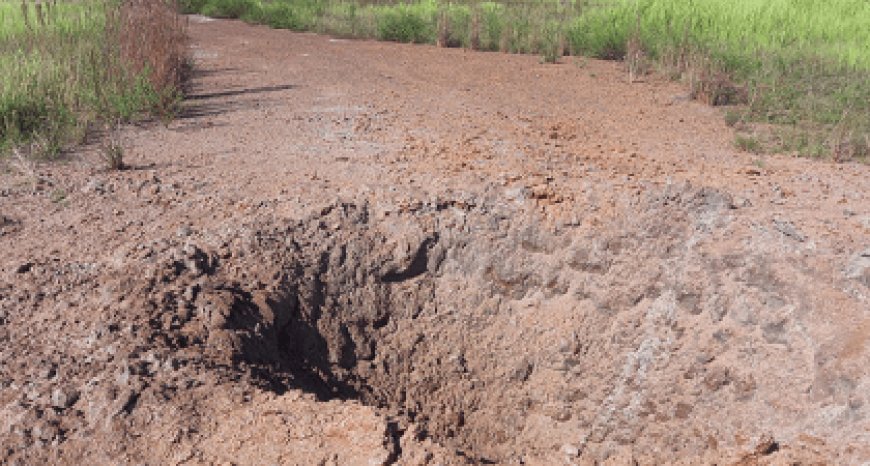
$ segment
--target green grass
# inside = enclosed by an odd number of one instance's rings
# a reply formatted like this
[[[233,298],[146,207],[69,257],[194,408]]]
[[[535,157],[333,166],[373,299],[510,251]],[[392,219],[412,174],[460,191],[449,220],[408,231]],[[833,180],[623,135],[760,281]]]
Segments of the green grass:
[[[735,138],[735,144],[737,148],[744,151],[757,154],[761,152],[761,144],[758,139],[752,136],[746,136],[738,134]]]
[[[82,139],[88,129],[103,122],[126,121],[156,109],[166,110],[170,102],[177,98],[177,90],[179,65],[168,60],[179,61],[178,47],[171,44],[181,38],[170,31],[179,24],[166,24],[172,19],[163,0],[122,8],[116,2],[99,0],[45,2],[39,6],[31,2],[0,1],[0,154],[13,147],[28,146],[43,155],[54,155],[65,145]],[[149,50],[159,36],[170,45]]]
[[[602,58],[622,58],[629,39],[635,38],[645,53],[662,67],[686,78],[698,98],[714,104],[737,104],[743,121],[775,124],[767,150],[793,151],[805,155],[818,156],[820,146],[839,158],[866,159],[870,153],[870,3],[865,0],[835,0],[824,2],[808,0],[694,0],[620,0],[608,8],[595,10],[576,18],[566,31],[573,51]],[[834,153],[844,148],[850,153],[846,157]]]

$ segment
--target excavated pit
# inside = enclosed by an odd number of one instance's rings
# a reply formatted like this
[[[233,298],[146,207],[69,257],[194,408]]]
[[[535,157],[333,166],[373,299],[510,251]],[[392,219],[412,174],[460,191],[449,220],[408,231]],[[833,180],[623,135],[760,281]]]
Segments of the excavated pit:
[[[395,423],[396,437],[408,430],[416,440],[431,439],[472,462],[523,462],[535,457],[547,461],[582,453],[604,458],[626,446],[695,456],[715,447],[711,439],[729,436],[769,415],[763,408],[766,374],[755,365],[735,363],[734,348],[746,358],[760,360],[774,353],[765,350],[750,354],[745,350],[759,345],[804,352],[806,342],[785,330],[794,323],[775,311],[802,299],[799,290],[789,285],[757,251],[734,250],[718,253],[717,231],[727,230],[733,208],[730,198],[719,192],[685,187],[651,195],[632,213],[594,230],[542,222],[538,213],[506,207],[455,205],[373,218],[368,207],[341,204],[286,230],[261,234],[251,248],[270,252],[263,260],[278,264],[271,282],[218,301],[231,309],[224,326],[230,337],[214,331],[209,339],[232,340],[233,359],[255,365],[260,378],[277,391],[300,387],[324,400],[353,398],[382,409]],[[782,374],[802,373],[801,361],[783,361]],[[741,324],[752,332],[739,335]],[[210,314],[206,292],[204,311]]]
[[[315,452],[309,460],[358,458],[363,464],[473,463],[552,464],[595,462],[610,458],[654,465],[685,457],[706,465],[776,454],[779,459],[830,456],[819,441],[793,455],[793,444],[816,438],[859,446],[870,402],[859,349],[862,327],[831,334],[825,320],[866,294],[866,276],[855,272],[864,262],[838,263],[783,230],[781,219],[767,227],[744,214],[724,192],[678,184],[626,199],[616,215],[585,218],[582,203],[561,222],[547,216],[538,199],[509,200],[498,187],[471,202],[450,200],[410,203],[329,203],[301,217],[261,217],[221,232],[132,245],[115,253],[115,266],[91,272],[98,287],[83,304],[98,310],[69,330],[71,340],[87,346],[87,366],[64,365],[65,352],[25,370],[25,398],[6,407],[9,419],[33,414],[32,430],[6,433],[5,442],[25,452],[38,442],[64,441],[66,455],[86,461],[87,428],[108,444],[124,441],[119,435],[150,435],[144,445],[165,445],[165,458],[196,441],[204,463],[235,457],[234,450],[269,448],[276,461],[286,452]],[[57,274],[40,263],[28,272],[43,290]],[[59,380],[51,372],[75,366],[76,372]],[[52,423],[57,413],[69,414],[62,423]]]

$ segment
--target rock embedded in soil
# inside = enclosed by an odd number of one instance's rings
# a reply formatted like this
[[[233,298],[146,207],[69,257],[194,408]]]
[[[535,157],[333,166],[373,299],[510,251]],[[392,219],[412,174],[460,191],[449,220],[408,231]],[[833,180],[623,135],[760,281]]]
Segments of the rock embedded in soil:
[[[869,248],[861,252],[856,253],[850,258],[845,271],[846,277],[858,281],[868,287],[870,287],[870,248]]]

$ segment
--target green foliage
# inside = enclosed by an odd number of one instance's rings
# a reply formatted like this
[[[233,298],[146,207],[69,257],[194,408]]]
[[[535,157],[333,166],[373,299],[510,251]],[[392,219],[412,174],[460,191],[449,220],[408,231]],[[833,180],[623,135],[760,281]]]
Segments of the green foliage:
[[[439,44],[446,47],[478,47],[472,44],[472,42],[480,39],[474,37],[472,12],[470,6],[448,4],[439,11],[439,18],[438,22],[439,32]]]
[[[377,37],[382,40],[401,42],[426,43],[435,43],[435,21],[437,8],[434,2],[424,2],[415,4],[399,4],[392,6],[378,8],[377,23]]]
[[[557,22],[549,22],[541,32],[540,42],[536,48],[540,50],[542,54],[542,62],[556,64],[563,55],[562,44],[561,31]]]
[[[200,12],[205,15],[220,18],[231,18],[236,19],[253,14],[256,10],[260,8],[258,3],[253,0],[209,0],[201,6]]]
[[[0,150],[39,138],[50,151],[59,148],[62,141],[75,133],[75,127],[79,122],[76,113],[82,110],[86,113],[98,111],[91,84],[102,80],[102,71],[94,65],[95,57],[102,55],[103,37],[101,33],[105,20],[100,10],[89,4],[56,4],[48,15],[43,9],[41,19],[34,4],[23,10],[19,4],[3,3],[0,7]],[[90,117],[83,115],[82,120],[87,121]]]
[[[629,26],[630,22],[624,11],[620,10],[610,10],[598,9],[590,12],[576,19],[566,33],[572,52],[579,54],[604,59],[624,59],[626,52],[626,45],[628,41],[630,30]]]
[[[182,13],[189,14],[198,13],[202,12],[208,0],[179,0],[179,8]]]
[[[89,126],[105,119],[128,121],[156,109],[166,110],[177,99],[176,76],[161,77],[151,72],[150,63],[168,64],[170,46],[148,55],[149,39],[158,42],[177,40],[179,36],[158,36],[148,31],[166,30],[167,24],[161,22],[175,17],[162,0],[157,0],[126,9],[113,1],[88,0],[80,2],[64,2],[36,4],[0,3],[0,152],[21,144],[36,143],[41,154],[51,156],[66,143],[81,138]],[[125,42],[136,41],[135,56],[123,56],[122,49]]]
[[[870,136],[870,46],[870,3],[863,0],[840,0],[825,2],[806,0],[739,0],[727,2],[716,0],[614,0],[611,6],[589,12],[573,20],[567,33],[573,51],[602,58],[622,58],[628,37],[637,37],[644,52],[662,66],[689,77],[699,98],[713,104],[746,103],[745,121],[777,124],[790,130],[778,131],[779,136],[754,142],[770,150],[794,150],[803,154],[817,154],[821,148],[835,154],[844,144],[855,159],[866,157],[866,142]],[[836,137],[835,132],[849,136]]]
[[[493,2],[484,2],[479,5],[479,25],[480,29],[479,36],[479,47],[481,50],[496,51],[500,49],[502,36],[505,30],[504,7],[500,4]]]
[[[756,137],[752,136],[737,135],[735,138],[735,145],[740,149],[744,151],[756,154],[760,154],[762,152],[761,148],[761,144]]]
[[[296,30],[304,30],[311,26],[305,20],[299,9],[295,8],[285,3],[271,3],[264,4],[261,10],[264,21],[257,22],[264,22],[271,27],[278,28]]]

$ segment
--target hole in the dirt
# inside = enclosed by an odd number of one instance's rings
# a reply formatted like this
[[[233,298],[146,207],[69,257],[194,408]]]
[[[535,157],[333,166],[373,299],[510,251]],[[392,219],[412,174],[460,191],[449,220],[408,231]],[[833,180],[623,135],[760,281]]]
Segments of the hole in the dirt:
[[[490,210],[464,212],[479,229],[456,228],[456,212],[432,210],[438,220],[396,219],[372,227],[367,210],[344,206],[324,210],[310,222],[298,224],[290,233],[264,234],[272,243],[258,245],[274,282],[249,293],[236,292],[229,299],[232,318],[221,328],[234,330],[233,355],[257,366],[263,380],[276,390],[303,389],[324,400],[352,398],[384,410],[405,438],[428,439],[471,462],[521,463],[529,458],[559,458],[585,448],[609,449],[641,439],[652,415],[678,430],[679,408],[667,391],[640,400],[641,385],[654,375],[695,374],[697,357],[664,357],[687,333],[677,319],[696,319],[709,291],[662,275],[661,264],[689,253],[685,241],[728,208],[727,198],[689,191],[652,198],[648,213],[625,220],[606,231],[553,233],[541,228],[537,217],[495,216]]]
[[[473,442],[463,439],[463,428],[475,397],[467,392],[481,389],[470,382],[464,354],[450,342],[460,337],[461,323],[449,319],[443,323],[445,334],[440,336],[426,326],[418,326],[422,312],[427,319],[437,318],[438,308],[451,309],[458,305],[473,305],[480,297],[453,302],[436,297],[437,267],[446,252],[434,232],[408,247],[402,259],[396,260],[388,254],[369,253],[372,244],[383,243],[383,239],[359,234],[351,242],[307,255],[311,260],[290,266],[288,276],[274,291],[267,293],[239,294],[232,305],[235,320],[230,327],[244,329],[238,356],[256,365],[256,374],[267,387],[280,392],[292,388],[307,391],[321,400],[352,399],[383,409],[398,422],[390,429],[403,433],[409,423],[414,423],[417,436],[445,444],[470,460],[486,464],[489,459],[475,450]]]

